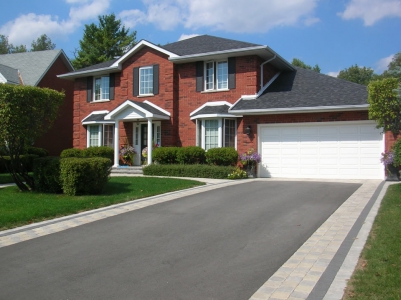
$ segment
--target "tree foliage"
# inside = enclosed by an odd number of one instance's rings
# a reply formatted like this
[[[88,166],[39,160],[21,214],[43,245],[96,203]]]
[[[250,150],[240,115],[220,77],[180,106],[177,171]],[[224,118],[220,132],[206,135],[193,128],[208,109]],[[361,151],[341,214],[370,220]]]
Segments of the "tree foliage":
[[[347,69],[347,68],[341,71],[337,77],[345,80],[364,85],[368,85],[371,81],[376,79],[378,77],[377,76],[372,68],[360,67],[356,64],[354,65]]]
[[[76,50],[75,59],[71,61],[75,69],[83,68],[95,64],[110,60],[117,56],[120,56],[136,45],[136,31],[129,33],[130,29],[121,24],[121,20],[116,18],[115,14],[107,15],[99,16],[99,25],[92,23],[85,26],[83,38],[79,41],[80,49]]]
[[[32,177],[29,176],[21,160],[21,156],[32,143],[36,139],[43,135],[51,126],[57,115],[59,107],[62,103],[65,96],[63,92],[59,92],[46,88],[42,88],[27,86],[17,86],[0,84],[0,153],[4,153],[10,157],[11,162],[9,166],[9,171],[18,186],[21,190],[34,190],[34,183]],[[0,159],[5,159],[1,155]]]
[[[51,50],[55,49],[56,45],[57,44],[52,43],[51,39],[45,34],[42,34],[36,41],[34,40],[32,41],[31,46],[31,51],[38,51]]]
[[[15,46],[8,41],[8,37],[4,35],[0,35],[0,54],[5,54],[16,53],[27,52],[26,46],[25,45]]]
[[[395,135],[398,135],[401,129],[401,102],[395,90],[399,84],[399,80],[395,78],[386,78],[381,80],[373,81],[368,85],[368,103],[370,104],[369,109],[369,118],[377,121],[378,125],[377,128],[383,128],[383,132],[390,131]]]
[[[298,67],[315,71],[315,72],[320,73],[321,69],[320,68],[317,64],[313,67],[309,65],[308,65],[301,60],[294,57],[291,63],[291,64]]]

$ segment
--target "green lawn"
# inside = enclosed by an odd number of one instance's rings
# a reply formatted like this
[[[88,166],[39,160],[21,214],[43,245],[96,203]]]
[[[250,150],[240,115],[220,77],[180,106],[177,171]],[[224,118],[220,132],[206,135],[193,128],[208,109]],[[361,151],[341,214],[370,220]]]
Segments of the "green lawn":
[[[14,182],[13,179],[9,173],[0,173],[0,184],[12,183]],[[32,173],[28,173],[32,176],[34,174]]]
[[[389,187],[387,192],[383,200],[365,247],[362,253],[356,270],[349,283],[345,294],[344,299],[401,299],[401,232],[400,228],[401,216],[401,184],[397,184]]]
[[[96,208],[103,207],[132,200],[164,193],[188,188],[203,185],[204,183],[192,180],[177,179],[169,178],[135,177],[112,177],[106,186],[103,194],[95,196],[73,196],[37,193],[29,192],[21,192],[15,187],[0,188],[0,230],[9,229],[15,227],[71,214]]]

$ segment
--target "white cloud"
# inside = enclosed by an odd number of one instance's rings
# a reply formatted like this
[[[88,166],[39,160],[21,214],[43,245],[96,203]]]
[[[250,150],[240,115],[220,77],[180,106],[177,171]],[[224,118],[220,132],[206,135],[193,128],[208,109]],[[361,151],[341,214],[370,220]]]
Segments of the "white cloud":
[[[392,60],[394,58],[394,54],[393,54],[389,56],[381,59],[374,65],[376,65],[375,72],[380,74],[387,70],[389,64]]]
[[[384,18],[389,17],[401,17],[401,0],[351,0],[346,7],[345,11],[337,14],[346,20],[362,18],[365,26],[371,26],[378,21]]]
[[[198,34],[182,34],[178,40],[179,41],[191,38],[198,36],[200,35]]]
[[[119,17],[122,21],[122,22],[126,27],[133,28],[138,24],[145,23],[147,22],[147,18],[146,14],[139,10],[135,9],[132,10],[125,10],[118,14],[118,19]]]
[[[336,72],[328,72],[327,75],[334,77],[338,77],[338,76],[340,72],[338,71]]]
[[[152,23],[164,30],[172,29],[179,25],[184,25],[185,28],[194,29],[205,27],[233,32],[265,32],[274,27],[279,26],[292,26],[301,24],[309,26],[320,20],[313,15],[316,5],[319,0],[272,0],[268,1],[264,0],[254,0],[251,5],[248,1],[238,0],[143,0],[146,10],[142,12],[146,15],[146,18],[136,10],[128,10],[123,12],[125,24]]]
[[[40,15],[32,13],[21,15],[17,18],[3,25],[0,29],[0,33],[8,36],[9,42],[15,45],[23,44],[29,48],[32,41],[37,39],[41,34],[47,34],[54,42],[54,36],[63,37],[75,31],[85,21],[94,18],[107,11],[111,0],[64,0],[69,4],[73,5],[70,10],[69,15],[69,19],[65,20],[59,20],[58,16],[44,15]]]

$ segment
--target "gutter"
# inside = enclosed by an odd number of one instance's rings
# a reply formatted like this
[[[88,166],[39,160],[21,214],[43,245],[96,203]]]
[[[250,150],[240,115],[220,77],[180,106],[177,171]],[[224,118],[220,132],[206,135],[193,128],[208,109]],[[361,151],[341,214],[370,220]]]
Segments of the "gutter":
[[[234,110],[228,109],[229,113],[234,114],[249,115],[272,114],[279,114],[302,113],[312,113],[323,112],[346,111],[350,111],[367,110],[370,104],[363,104],[361,105],[353,105],[331,106],[322,106],[310,107],[288,108],[282,108],[260,109],[254,109]]]

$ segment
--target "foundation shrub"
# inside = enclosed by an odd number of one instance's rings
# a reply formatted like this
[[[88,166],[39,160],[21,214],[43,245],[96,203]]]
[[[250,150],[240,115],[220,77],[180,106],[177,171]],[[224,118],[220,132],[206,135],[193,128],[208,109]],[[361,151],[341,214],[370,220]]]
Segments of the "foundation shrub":
[[[61,152],[60,157],[63,158],[79,157],[83,157],[84,155],[84,153],[82,149],[76,148],[68,148],[70,149],[66,149]]]
[[[159,147],[153,149],[152,158],[155,163],[162,164],[173,164],[177,163],[177,151],[181,148],[177,147]]]
[[[111,147],[103,146],[99,146],[97,147],[89,147],[85,149],[83,149],[83,156],[86,157],[101,157],[110,159],[112,162],[114,158],[114,151]]]
[[[185,147],[180,147],[177,152],[177,163],[182,164],[201,164],[205,163],[205,150],[200,147],[196,146],[189,146]]]
[[[111,159],[101,157],[83,158],[73,158],[65,158],[60,160],[60,179],[64,193],[68,195],[78,195],[87,194],[89,195],[100,194],[107,183],[111,170]]]
[[[39,157],[45,157],[49,155],[49,151],[43,148],[35,147],[28,147],[27,152],[27,154],[33,154],[38,156]]]
[[[237,164],[238,158],[238,152],[232,147],[224,147],[222,148],[214,148],[210,149],[205,153],[206,161],[207,163],[211,165],[226,166],[234,166]]]

